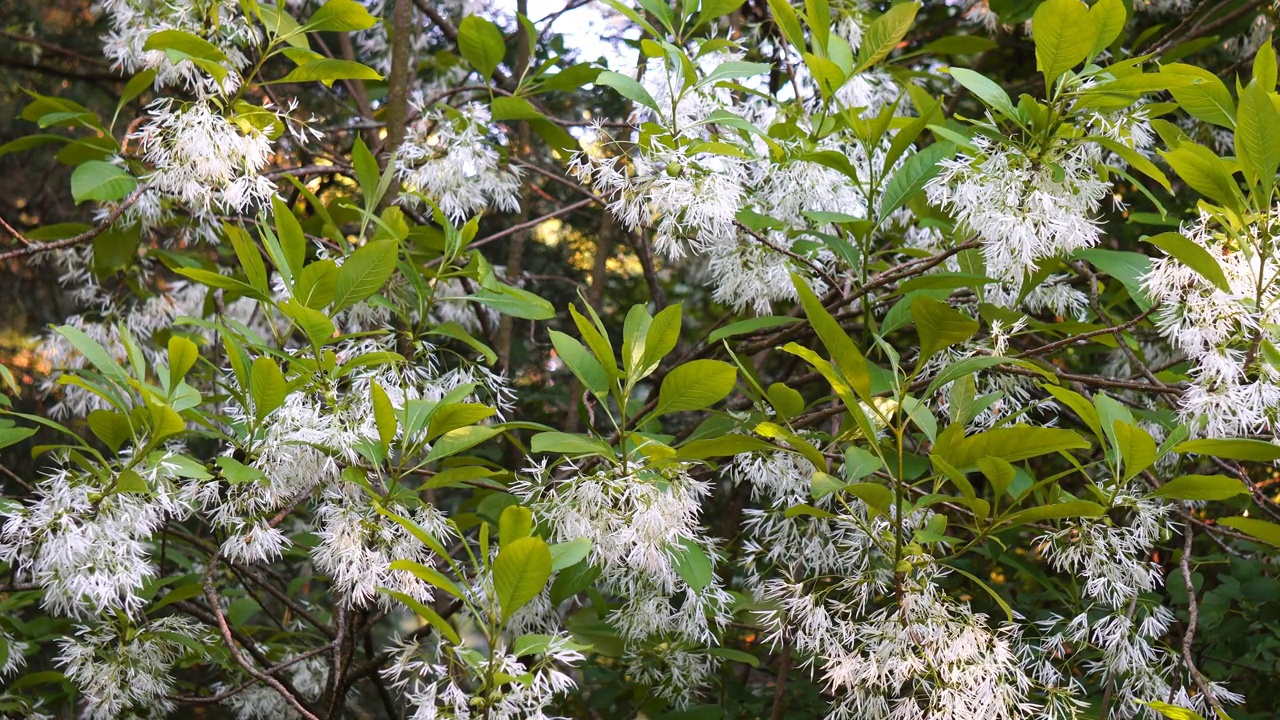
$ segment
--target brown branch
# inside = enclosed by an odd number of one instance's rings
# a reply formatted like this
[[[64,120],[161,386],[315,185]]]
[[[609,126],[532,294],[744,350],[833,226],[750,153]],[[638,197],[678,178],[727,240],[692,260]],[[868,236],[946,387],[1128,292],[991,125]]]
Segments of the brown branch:
[[[131,206],[136,202],[147,189],[146,186],[140,186],[123,201],[101,222],[89,230],[72,237],[45,243],[32,244],[24,247],[0,253],[0,261],[8,260],[14,258],[57,250],[89,242],[105,231]]]

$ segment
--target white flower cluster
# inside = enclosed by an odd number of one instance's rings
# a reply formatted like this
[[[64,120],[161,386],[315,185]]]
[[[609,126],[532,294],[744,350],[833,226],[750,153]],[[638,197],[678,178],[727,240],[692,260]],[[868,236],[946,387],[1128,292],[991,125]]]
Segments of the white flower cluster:
[[[496,143],[491,138],[496,132],[492,126],[488,107],[479,103],[470,103],[460,109],[444,107],[423,107],[421,95],[414,98],[413,109],[421,115],[407,127],[405,139],[395,160],[396,174],[409,190],[419,192],[436,203],[447,216],[456,221],[491,207],[510,212],[518,211],[521,176],[519,169],[504,163]]]
[[[941,161],[943,171],[925,186],[929,202],[952,213],[962,228],[977,234],[981,241],[987,276],[1003,279],[1003,292],[988,289],[988,301],[1008,306],[1018,297],[1024,276],[1033,273],[1042,260],[1069,255],[1077,250],[1094,246],[1100,233],[1093,217],[1109,187],[1097,168],[1101,155],[1098,145],[1079,144],[1056,155],[1051,162],[1031,159],[1021,150],[980,135],[973,140],[979,152]]]
[[[260,32],[241,12],[241,4],[233,0],[104,0],[102,7],[110,24],[110,30],[103,39],[104,53],[114,66],[130,74],[146,69],[156,70],[155,87],[180,87],[201,96],[234,93],[241,83],[240,71],[251,64],[245,50],[260,41]],[[153,34],[168,30],[184,31],[206,39],[225,55],[225,78],[220,82],[189,59],[173,62],[162,49],[145,50],[144,46]]]
[[[574,680],[559,668],[572,666],[585,659],[579,649],[567,636],[559,633],[547,637],[546,648],[534,658],[515,656],[512,648],[501,644],[486,656],[471,648],[446,645],[435,646],[412,640],[400,642],[392,657],[391,663],[381,671],[393,686],[403,691],[413,709],[408,720],[469,720],[482,718],[497,720],[550,720],[545,713],[555,696],[562,695],[575,687]],[[503,675],[511,679],[492,689],[485,699],[484,707],[478,707],[472,688],[479,679]]]
[[[1039,623],[1046,634],[1041,645],[1045,652],[1066,657],[1093,649],[1096,654],[1084,663],[1085,670],[1115,691],[1116,704],[1112,714],[1119,719],[1139,715],[1152,716],[1140,702],[1154,698],[1173,698],[1180,706],[1207,711],[1205,697],[1188,695],[1185,683],[1177,683],[1180,660],[1160,642],[1175,622],[1171,610],[1150,601],[1148,593],[1164,585],[1160,567],[1149,558],[1156,543],[1174,533],[1170,504],[1146,497],[1146,489],[1134,483],[1117,486],[1111,483],[1102,485],[1103,491],[1114,495],[1110,517],[1066,521],[1059,530],[1045,534],[1038,541],[1042,553],[1054,568],[1077,578],[1083,590],[1078,614],[1068,620],[1055,616]],[[1215,683],[1210,688],[1219,703],[1238,704],[1242,699]]]
[[[550,542],[569,542],[583,537],[592,540],[591,563],[602,570],[596,585],[623,600],[623,605],[611,617],[624,636],[636,641],[655,636],[676,638],[699,645],[714,642],[713,627],[725,623],[731,598],[716,578],[700,590],[689,586],[676,567],[683,553],[696,551],[714,559],[716,546],[699,525],[702,503],[710,491],[708,484],[691,476],[686,467],[674,464],[661,467],[630,466],[627,471],[604,469],[556,481],[544,467],[535,467],[512,490],[526,499],[537,516],[545,520],[551,531]]]
[[[107,624],[92,628],[80,627],[75,636],[59,640],[61,652],[57,659],[68,679],[81,689],[86,710],[82,716],[88,720],[114,720],[136,714],[141,717],[164,717],[176,707],[168,697],[174,684],[169,672],[173,664],[189,651],[183,641],[206,642],[207,633],[191,620],[180,616],[165,616],[125,634]]]
[[[312,552],[317,569],[331,576],[333,585],[353,607],[363,608],[375,599],[384,610],[391,611],[395,601],[377,590],[383,587],[403,593],[423,603],[429,603],[434,597],[432,586],[409,571],[389,569],[389,565],[395,560],[410,560],[430,566],[436,563],[435,555],[406,529],[391,519],[381,515],[363,498],[361,489],[349,483],[326,486],[317,514],[320,542]],[[453,534],[443,514],[434,507],[426,506],[412,512],[395,503],[385,509],[412,522],[442,544]]]
[[[950,720],[954,718],[992,718],[997,720],[1074,718],[1083,705],[1070,682],[1053,673],[1037,677],[1032,650],[1025,645],[1015,624],[992,628],[987,619],[951,597],[938,584],[945,571],[923,555],[909,556],[914,569],[905,577],[896,602],[870,609],[844,601],[839,594],[809,593],[801,582],[770,581],[767,595],[780,609],[760,613],[775,642],[785,637],[810,662],[820,659],[823,679],[836,700],[828,717],[844,720]]]
[[[1222,289],[1193,269],[1172,256],[1154,259],[1142,283],[1152,299],[1162,303],[1155,320],[1159,332],[1172,346],[1187,355],[1192,383],[1179,401],[1181,416],[1191,424],[1193,432],[1211,437],[1234,437],[1275,432],[1280,415],[1280,368],[1273,364],[1274,354],[1264,350],[1280,341],[1276,329],[1280,324],[1280,264],[1268,249],[1274,241],[1262,228],[1252,227],[1245,236],[1234,237],[1220,231],[1206,214],[1182,228],[1184,236],[1206,250],[1219,265],[1228,287]]]
[[[340,477],[340,464],[357,465],[361,460],[358,448],[378,437],[370,385],[377,381],[397,409],[414,400],[439,400],[458,387],[486,379],[491,385],[475,389],[475,393],[503,397],[509,392],[500,377],[462,368],[444,371],[425,354],[418,361],[398,368],[376,366],[353,373],[345,390],[333,387],[326,393],[293,393],[264,420],[260,434],[250,449],[249,465],[265,474],[264,480],[225,486],[213,482],[200,488],[204,515],[228,535],[221,548],[226,556],[237,561],[258,562],[278,558],[290,541],[282,530],[269,524],[270,516],[318,489],[323,500],[319,514],[322,543],[313,550],[317,564],[333,575],[335,582],[356,606],[366,606],[378,584],[402,587],[416,597],[430,597],[428,588],[405,572],[387,573],[386,568],[393,560],[419,557],[405,531],[386,518],[380,518],[366,499]],[[340,363],[364,353],[387,349],[381,342],[365,340],[349,343],[338,349]],[[434,510],[411,514],[429,529],[444,531],[440,516]],[[227,411],[247,422],[252,413],[232,402]],[[383,569],[366,577],[374,565]]]
[[[159,451],[106,478],[86,475],[81,469],[63,465],[40,481],[32,500],[24,506],[0,505],[0,562],[11,563],[19,577],[27,578],[44,588],[44,605],[57,614],[86,618],[111,609],[133,615],[147,604],[138,594],[147,579],[156,571],[151,559],[151,538],[169,519],[185,519],[195,507],[190,485],[179,475],[184,470],[166,454]],[[125,471],[147,483],[148,493],[116,491],[116,486]]]
[[[776,105],[756,97],[742,102],[729,88],[695,82],[722,64],[740,59],[738,52],[718,51],[698,57],[696,77],[686,77],[686,67],[669,68],[661,59],[650,60],[639,74],[658,109],[639,108],[634,122],[659,126],[664,134],[649,137],[625,157],[609,157],[602,146],[611,142],[601,127],[593,131],[601,144],[575,155],[569,170],[608,198],[610,211],[627,229],[652,228],[656,250],[674,261],[692,255],[705,260],[715,300],[766,315],[774,301],[796,299],[791,273],[804,278],[816,292],[825,292],[832,269],[840,267],[833,252],[814,234],[822,227],[808,216],[813,212],[840,213],[856,217],[871,217],[873,197],[893,171],[883,167],[890,136],[871,151],[850,131],[826,137],[815,148],[798,139],[765,140],[754,136],[748,143],[725,130],[712,129],[727,118],[743,118],[762,129],[782,118]],[[865,73],[854,78],[841,89],[842,102],[874,112],[898,96],[898,88],[888,79]],[[841,157],[859,176],[854,178],[811,157],[824,155]],[[739,212],[745,209],[767,219],[755,232],[738,225]],[[841,26],[856,42],[859,26],[850,19]],[[806,75],[802,80],[810,100],[818,93]],[[893,219],[911,226],[909,213],[900,209]],[[788,153],[784,160],[773,157],[778,148]]]
[[[272,154],[271,141],[262,130],[234,123],[215,110],[209,102],[181,103],[165,97],[152,103],[148,109],[151,120],[137,132],[144,158],[155,170],[144,179],[153,187],[168,197],[180,202],[197,214],[210,214],[217,210],[242,212],[266,202],[275,194],[275,184],[261,174]]]

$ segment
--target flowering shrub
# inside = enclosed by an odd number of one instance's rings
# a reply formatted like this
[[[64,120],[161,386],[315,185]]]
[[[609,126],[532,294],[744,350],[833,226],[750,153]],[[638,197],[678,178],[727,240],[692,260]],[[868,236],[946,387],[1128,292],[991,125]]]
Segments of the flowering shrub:
[[[70,169],[68,217],[4,222],[6,271],[56,276],[71,304],[37,346],[47,372],[1,366],[0,716],[28,718],[270,718],[821,717],[873,720],[1270,717],[1277,697],[1280,501],[1273,488],[1280,447],[1280,248],[1276,247],[1280,132],[1273,6],[1242,0],[1205,3],[1108,0],[849,2],[603,0],[587,7],[624,38],[599,60],[575,57],[568,8],[539,18],[527,6],[460,7],[413,0],[106,0],[93,7],[100,50],[119,77],[112,108],[29,90],[17,137],[0,154],[49,152]]]

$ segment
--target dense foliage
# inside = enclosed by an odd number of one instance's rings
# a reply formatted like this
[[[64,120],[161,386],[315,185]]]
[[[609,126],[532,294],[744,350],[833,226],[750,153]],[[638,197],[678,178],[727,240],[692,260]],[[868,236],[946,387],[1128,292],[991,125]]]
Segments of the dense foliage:
[[[264,718],[825,717],[861,720],[1274,717],[1280,674],[1280,473],[1280,118],[1273,6],[1260,0],[927,0],[923,3],[858,0],[575,0],[538,18],[526,2],[463,7],[423,0],[65,0],[6,4],[0,48],[18,118],[5,127],[2,263],[19,296],[5,322],[39,341],[0,359],[0,716],[20,718]],[[598,60],[575,48],[613,48]]]

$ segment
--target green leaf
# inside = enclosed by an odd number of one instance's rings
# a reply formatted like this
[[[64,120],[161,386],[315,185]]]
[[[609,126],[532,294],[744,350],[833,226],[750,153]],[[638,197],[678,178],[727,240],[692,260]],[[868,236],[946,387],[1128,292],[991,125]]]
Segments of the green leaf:
[[[784,38],[798,50],[803,51],[806,47],[804,34],[798,17],[795,11],[787,0],[767,0],[770,16],[781,32]]]
[[[501,619],[504,623],[519,609],[535,598],[545,587],[552,571],[552,556],[546,542],[541,537],[531,536],[519,539],[501,548],[494,562],[492,572],[496,598],[501,610]]]
[[[238,227],[227,225],[225,229],[225,233],[232,243],[237,258],[251,285],[261,293],[269,296],[271,290],[265,265],[257,246],[246,232]]]
[[[609,375],[600,363],[580,342],[568,335],[551,329],[549,334],[558,356],[587,389],[599,397],[606,395],[609,390]]]
[[[1043,388],[1057,400],[1065,405],[1077,414],[1099,440],[1106,437],[1096,408],[1083,396],[1067,388],[1046,384]]]
[[[871,395],[871,376],[866,360],[839,324],[827,311],[803,279],[793,274],[792,281],[798,293],[805,315],[831,356],[833,362],[857,395],[865,399]]]
[[[953,565],[950,568],[958,572],[973,581],[978,585],[992,597],[1005,614],[1009,623],[1014,623],[1014,615],[1012,609],[1006,600],[984,581],[977,576]]]
[[[364,30],[373,27],[378,21],[363,6],[354,0],[329,0],[308,19],[305,30],[316,32],[344,32]]]
[[[452,430],[444,434],[434,443],[431,450],[424,459],[426,463],[456,454],[481,443],[502,432],[501,428],[490,426],[471,426]]]
[[[924,295],[919,295],[911,302],[911,310],[920,339],[919,363],[923,363],[941,350],[969,339],[979,330],[979,323],[947,304]]]
[[[1234,141],[1236,153],[1245,172],[1245,176],[1251,183],[1257,181],[1261,186],[1264,196],[1269,197],[1274,183],[1277,169],[1280,165],[1280,113],[1272,102],[1271,95],[1258,84],[1252,82],[1241,91]]]
[[[895,48],[910,29],[921,6],[920,2],[903,2],[892,6],[888,11],[874,20],[863,34],[859,47],[856,66],[853,73],[859,73],[875,64],[884,58]]]
[[[174,385],[188,373],[199,358],[199,350],[195,343],[188,339],[179,335],[171,335],[167,344],[167,353],[169,368],[170,383]]]
[[[1177,232],[1167,232],[1142,239],[1147,242],[1163,250],[1169,255],[1196,272],[1225,293],[1231,293],[1231,288],[1219,263],[1208,250]]]
[[[226,55],[216,46],[207,40],[191,33],[179,30],[163,30],[151,34],[147,39],[142,50],[176,51],[191,58],[204,60],[216,63],[222,63],[227,61]],[[170,55],[171,61],[177,63]]]
[[[978,468],[991,484],[994,500],[997,504],[1016,476],[1016,468],[1006,460],[994,457],[977,458],[976,464]]]
[[[335,330],[333,323],[325,313],[307,307],[294,300],[289,300],[278,304],[281,312],[291,319],[304,333],[314,345],[320,346],[333,337]]]
[[[1047,86],[1051,87],[1060,75],[1078,65],[1088,57],[1098,38],[1098,29],[1090,15],[1088,6],[1080,0],[1046,0],[1035,11],[1032,24],[1038,70],[1044,73]]]
[[[155,68],[149,68],[140,71],[130,79],[123,89],[113,116],[113,123],[125,105],[138,97],[148,89],[152,87],[158,72]],[[0,147],[0,155],[4,154]]]
[[[946,384],[960,378],[997,365],[1011,365],[1034,371],[1045,377],[1049,382],[1056,382],[1056,377],[1053,373],[1030,361],[1013,358],[1009,358],[994,356],[976,356],[959,361],[948,366],[931,381],[925,396],[931,396]]]
[[[372,241],[354,251],[339,268],[335,284],[333,307],[334,313],[348,308],[378,292],[395,271],[398,252],[397,242],[389,237]]]
[[[893,211],[907,204],[922,191],[926,183],[941,171],[940,160],[954,156],[957,145],[947,141],[937,142],[910,156],[897,170],[885,188],[881,199],[880,218],[883,223]]]
[[[653,413],[654,417],[674,412],[701,410],[721,400],[731,392],[736,384],[737,372],[733,365],[717,360],[700,359],[689,362],[675,368],[664,378],[660,388],[658,402]]]
[[[261,300],[267,300],[266,296],[251,285],[218,273],[197,268],[180,267],[173,269],[175,273],[193,280],[201,284],[211,287],[225,290]]]
[[[476,15],[469,15],[459,23],[457,41],[460,54],[487,79],[492,76],[505,55],[506,47],[501,30],[491,22]]]
[[[587,557],[592,546],[591,540],[585,537],[581,537],[569,542],[561,543],[550,546],[552,558],[552,570],[557,572],[576,565]]]
[[[706,650],[706,654],[725,659],[734,662],[744,663],[754,668],[760,667],[760,660],[753,654],[732,648],[722,647],[714,647]],[[716,714],[715,717],[718,718],[722,715]],[[688,720],[694,720],[691,716]]]
[[[1218,524],[1233,528],[1271,545],[1280,546],[1280,524],[1246,517],[1229,517],[1218,520]]]
[[[396,560],[389,564],[389,570],[409,572],[420,579],[444,591],[455,598],[462,599],[463,591],[457,584],[438,570],[411,560]]]
[[[1089,15],[1094,24],[1095,34],[1095,41],[1087,57],[1095,57],[1114,42],[1120,35],[1123,30],[1127,17],[1124,0],[1099,0],[1089,11]]]
[[[231,485],[237,485],[258,480],[266,480],[267,476],[260,470],[254,467],[246,465],[228,456],[219,456],[214,460],[220,471],[220,475]]]
[[[327,58],[323,58],[309,61],[297,67],[279,80],[273,81],[273,84],[319,82],[329,88],[336,80],[382,80],[383,76],[372,68],[358,62]]]
[[[305,266],[298,275],[293,294],[294,298],[307,307],[318,310],[322,309],[332,301],[335,295],[338,272],[338,268],[335,262],[329,259],[322,259]]]
[[[1275,92],[1277,80],[1277,59],[1273,44],[1273,38],[1269,37],[1262,44],[1255,55],[1252,68],[1253,79],[1261,89],[1268,93]]]
[[[553,431],[535,434],[530,441],[530,450],[535,453],[556,453],[568,455],[597,455],[609,457],[613,455],[612,449],[601,440],[577,434]]]
[[[112,452],[117,452],[124,443],[132,438],[132,430],[128,419],[123,413],[102,409],[95,409],[89,413],[86,419],[90,429]]]
[[[612,71],[603,71],[596,77],[595,84],[611,87],[628,99],[655,110],[659,109],[657,102],[647,90],[636,80],[628,76]]]
[[[1239,206],[1238,196],[1239,190],[1228,166],[1208,149],[1190,142],[1184,142],[1174,149],[1167,151],[1159,151],[1161,155],[1183,181],[1197,192],[1221,206],[1234,209]]]
[[[768,63],[760,63],[740,61],[729,61],[719,65],[696,83],[695,87],[701,87],[725,80],[744,78],[767,74],[772,70],[773,65]]]
[[[395,410],[385,390],[376,381],[370,383],[371,399],[375,422],[380,444],[385,448],[389,447],[396,434],[397,424]]]
[[[1223,81],[1210,71],[1199,67],[1177,63],[1163,65],[1160,72],[1189,75],[1200,80],[1196,84],[1180,87],[1171,87],[1170,92],[1181,107],[1190,115],[1202,121],[1229,129],[1234,131],[1236,113],[1234,100]]]
[[[1000,524],[1015,527],[1031,523],[1055,519],[1086,517],[1101,517],[1106,509],[1096,503],[1084,501],[1070,501],[1068,502],[1034,507],[1011,514],[1002,520]]]
[[[462,645],[461,638],[448,622],[432,609],[407,594],[379,586],[378,590],[400,601],[429,623],[444,638],[454,645]]]
[[[686,538],[681,538],[676,546],[670,550],[673,559],[676,572],[694,592],[700,592],[710,584],[713,578],[713,569],[710,560],[701,546]]]
[[[712,332],[708,337],[708,343],[716,343],[725,338],[752,333],[763,330],[792,324],[799,321],[796,317],[764,316],[736,322],[722,327]]]
[[[494,282],[465,299],[488,306],[503,314],[518,318],[532,320],[547,320],[555,317],[555,310],[551,303],[531,292],[501,283]]]
[[[121,383],[127,383],[128,377],[124,369],[104,347],[81,330],[71,325],[62,325],[54,329],[63,336],[95,367],[106,376]]]
[[[1124,470],[1124,476],[1126,480],[1133,477],[1153,464],[1157,457],[1157,446],[1154,440],[1147,431],[1136,425],[1121,421],[1114,421],[1113,426],[1116,446],[1123,460]]]
[[[4,448],[22,441],[32,436],[37,432],[37,428],[13,427],[0,428],[0,448]],[[101,410],[97,410],[93,412],[108,412]],[[116,416],[120,413],[112,413]],[[112,448],[113,452],[117,448]]]
[[[106,161],[96,160],[82,163],[73,171],[71,179],[71,192],[76,205],[88,200],[107,202],[122,200],[136,189],[138,181],[121,168]]]
[[[114,487],[115,492],[124,493],[133,493],[146,494],[149,490],[148,486],[144,478],[134,470],[125,468],[117,476]]]
[[[753,437],[733,434],[721,437],[692,440],[679,448],[677,452],[678,457],[686,459],[702,459],[729,456],[750,452],[776,450],[776,446]]]
[[[1193,711],[1181,707],[1158,701],[1143,702],[1169,720],[1205,720],[1204,717]]]
[[[491,116],[494,121],[527,120],[545,119],[544,115],[540,112],[525,98],[504,96],[497,96],[491,102]]]
[[[274,361],[268,357],[262,355],[253,361],[250,374],[250,392],[253,399],[255,417],[260,420],[282,405],[288,392],[287,384],[281,371]]]
[[[534,525],[532,511],[528,508],[517,505],[510,505],[503,510],[499,518],[499,541],[500,547],[504,547],[518,540],[532,535]]]
[[[943,443],[946,433],[941,434],[934,450],[944,461],[957,468],[973,467],[979,457],[998,457],[1013,462],[1047,454],[1090,447],[1090,442],[1071,430],[1023,425],[1015,425],[994,429],[963,438],[951,445]]]
[[[1086,260],[1121,283],[1126,289],[1136,304],[1144,311],[1151,306],[1141,280],[1150,270],[1151,261],[1148,256],[1134,252],[1109,250],[1101,248],[1090,248],[1076,252],[1075,257]]]
[[[1184,475],[1167,482],[1149,496],[1158,498],[1199,501],[1210,501],[1223,500],[1242,494],[1249,494],[1248,488],[1238,479],[1222,475]]]
[[[963,68],[952,67],[947,70],[958,82],[981,100],[987,106],[1009,118],[1017,117],[1018,113],[1015,109],[1009,96],[998,84],[977,72]]]
[[[642,354],[635,370],[636,379],[646,377],[656,369],[661,361],[674,349],[679,340],[682,318],[682,305],[678,303],[666,307],[653,317],[646,328]]]
[[[1199,439],[1181,443],[1174,447],[1174,451],[1182,454],[1193,453],[1230,460],[1262,462],[1274,462],[1280,459],[1280,447],[1264,441],[1248,439]]]

